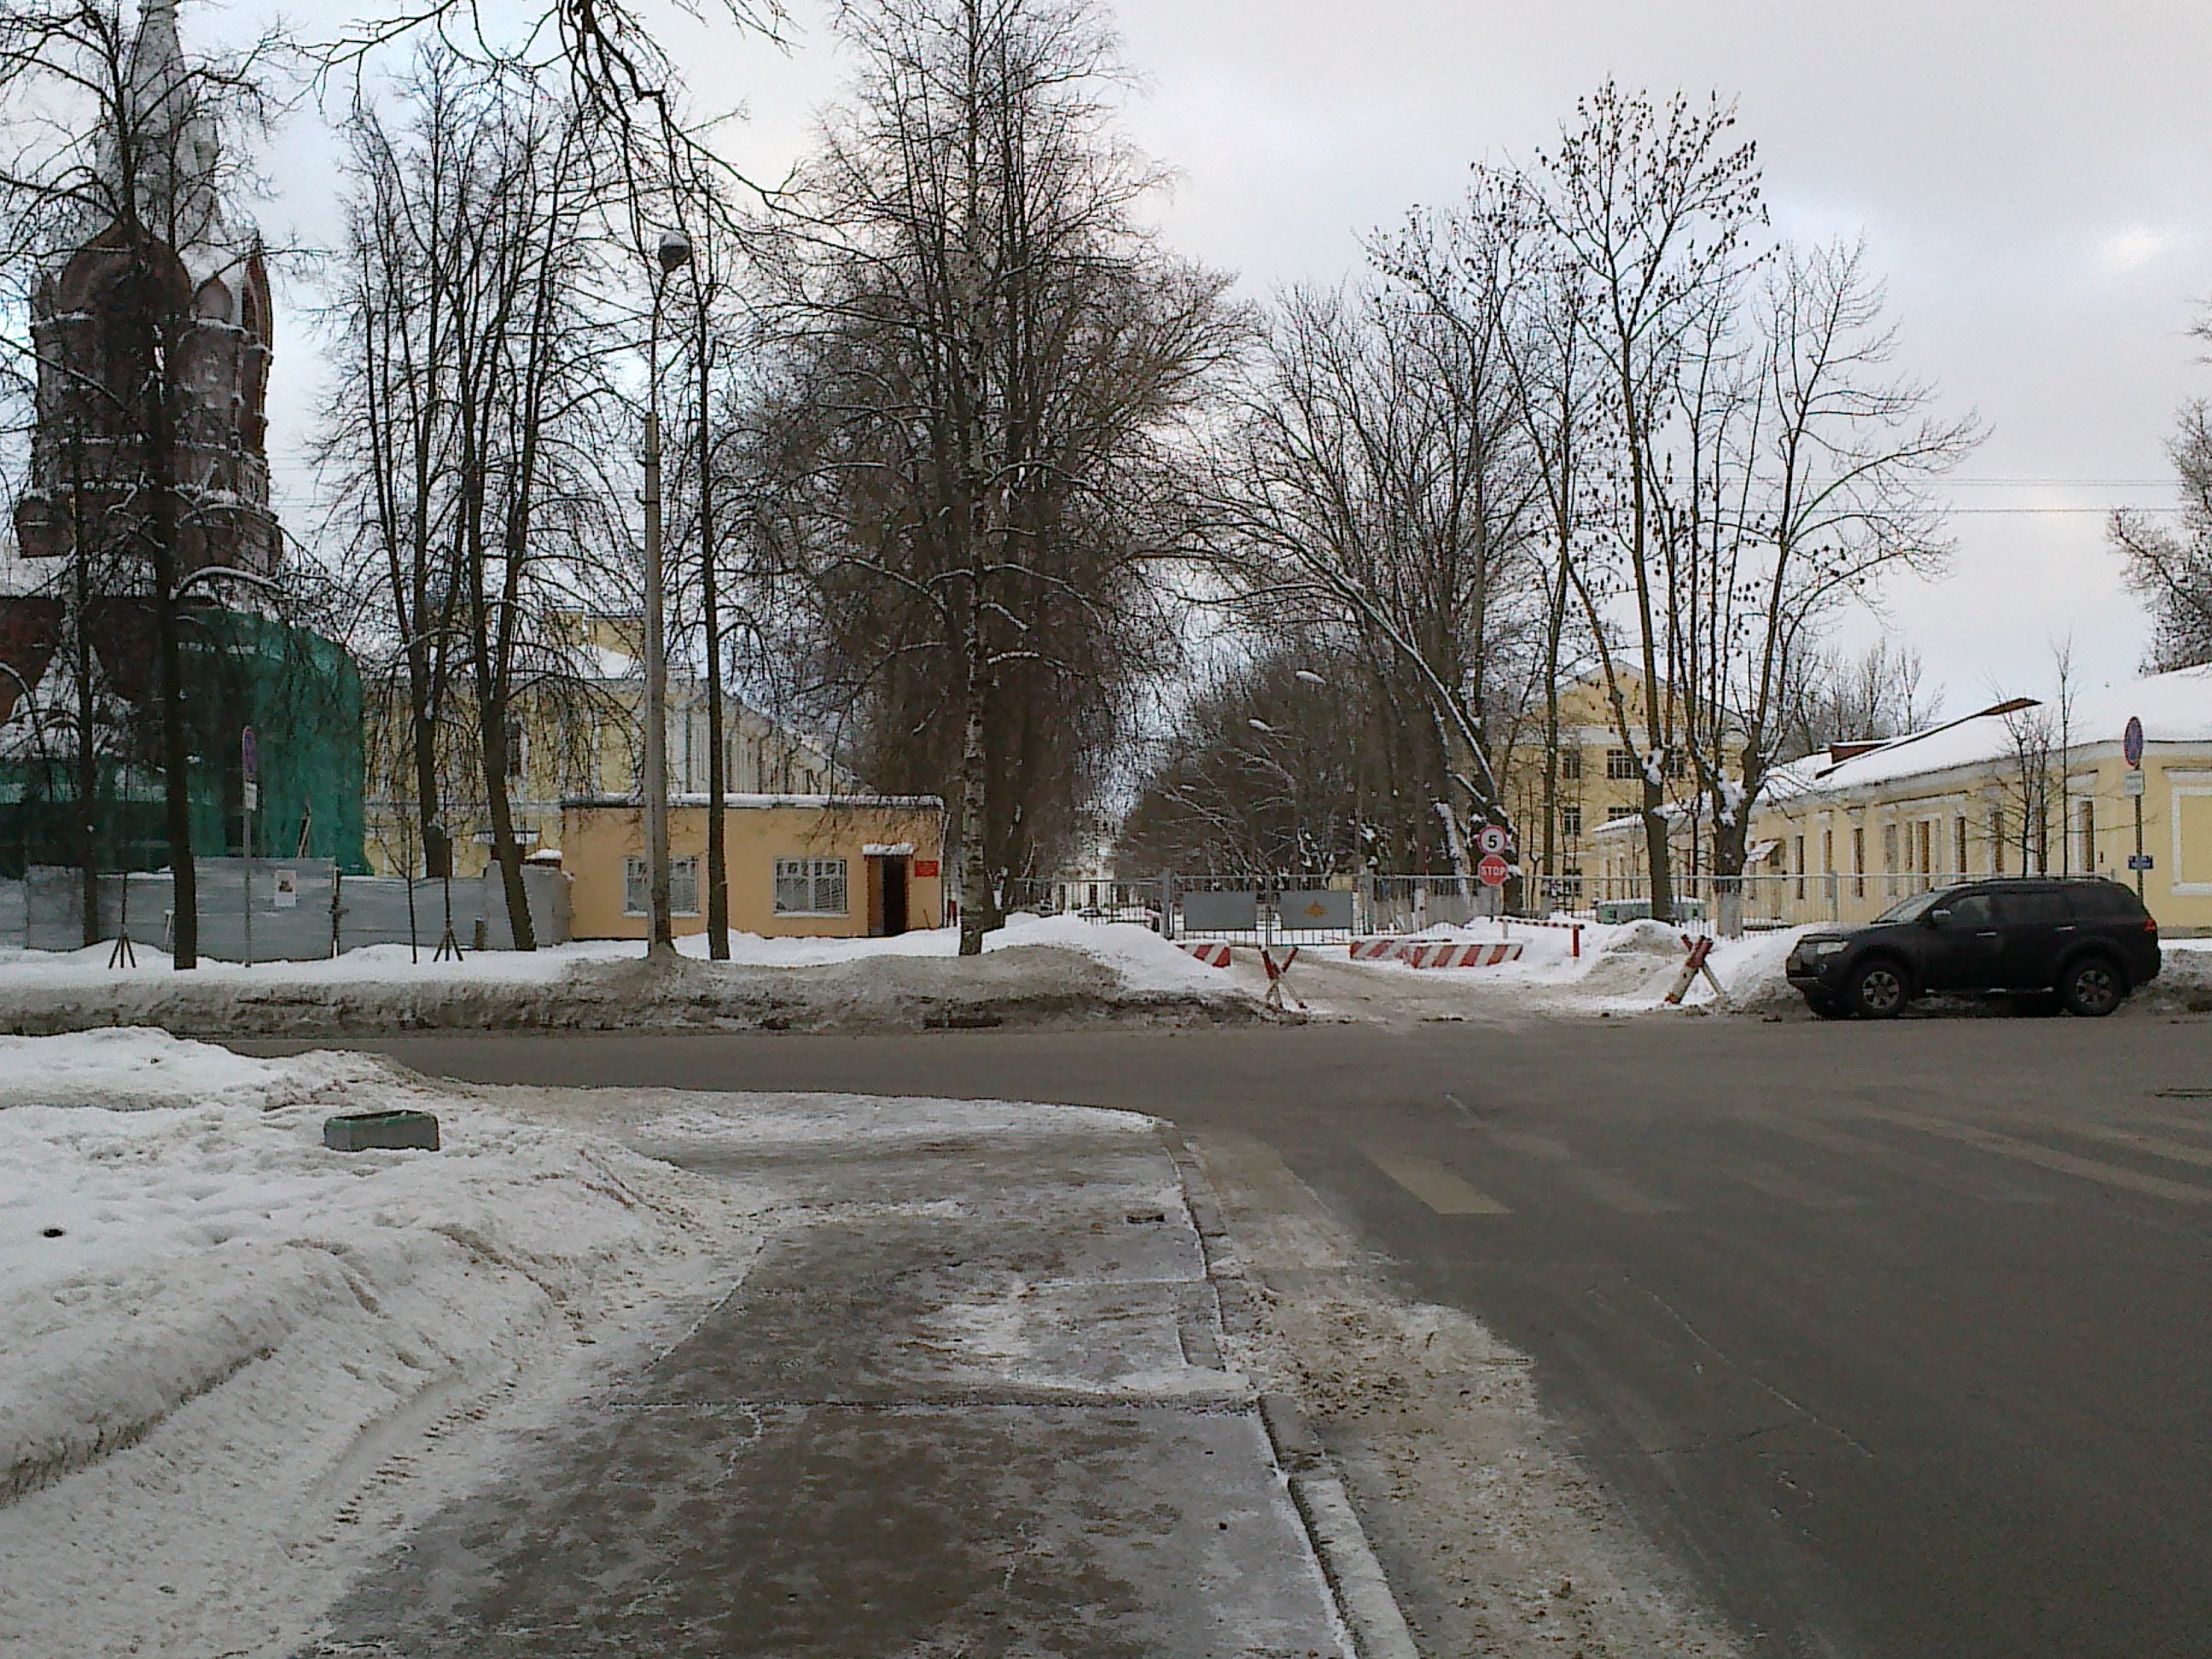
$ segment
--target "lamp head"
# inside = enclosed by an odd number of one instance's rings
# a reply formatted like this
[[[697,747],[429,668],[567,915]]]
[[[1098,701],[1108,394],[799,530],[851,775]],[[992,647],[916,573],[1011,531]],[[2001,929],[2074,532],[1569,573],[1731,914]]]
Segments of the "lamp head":
[[[658,244],[657,256],[663,272],[671,274],[690,262],[691,256],[691,246],[688,239],[680,231],[670,230],[663,233]]]

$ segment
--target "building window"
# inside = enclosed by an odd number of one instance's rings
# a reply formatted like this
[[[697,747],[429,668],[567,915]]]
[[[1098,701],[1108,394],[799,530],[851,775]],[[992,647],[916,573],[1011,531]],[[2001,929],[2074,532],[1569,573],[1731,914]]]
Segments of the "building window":
[[[1865,831],[1863,826],[1855,826],[1852,830],[1854,896],[1864,898],[1866,892],[1866,856]]]
[[[1822,841],[1822,870],[1824,874],[1832,876],[1836,871],[1834,848],[1834,836],[1832,829],[1823,831]]]
[[[1639,816],[1641,809],[1632,805],[1616,805],[1607,807],[1607,823],[1615,822],[1624,818]]]
[[[507,776],[511,779],[520,779],[525,775],[526,737],[524,725],[520,720],[509,720],[505,727],[505,759]]]
[[[1932,821],[1920,821],[1917,826],[1917,871],[1923,879],[1922,884],[1923,889],[1929,884],[1926,878],[1932,874]]]
[[[2094,802],[2092,799],[2083,799],[2079,808],[2080,866],[2083,873],[2094,873],[2096,867],[2095,828]]]
[[[694,856],[671,859],[670,908],[671,915],[699,915],[697,860]],[[645,915],[650,914],[650,871],[647,859],[634,855],[625,860],[625,915]]]
[[[1687,774],[1686,755],[1680,750],[1673,750],[1666,752],[1662,763],[1662,776],[1668,779],[1677,780],[1686,777]]]
[[[1990,822],[1990,832],[1991,845],[1990,870],[1993,874],[2003,874],[2006,871],[2004,815],[2002,807],[1991,808]]]
[[[1795,897],[1802,902],[1807,896],[1806,872],[1806,838],[1801,835],[1794,837]]]
[[[1559,769],[1558,776],[1564,781],[1579,781],[1583,775],[1582,757],[1578,747],[1562,748],[1558,753]]]
[[[1893,822],[1883,825],[1883,869],[1886,879],[1886,896],[1894,897],[1898,891],[1897,874],[1899,868],[1899,826]]]
[[[1642,775],[1634,756],[1626,748],[1609,748],[1607,756],[1606,776],[1610,780],[1632,780],[1639,778]]]
[[[1968,850],[1967,844],[1968,830],[1966,818],[1963,815],[1955,817],[1954,825],[1954,854],[1953,870],[1955,874],[1963,877],[1966,872]]]
[[[842,859],[778,859],[775,862],[774,909],[779,915],[845,915],[848,912],[846,860]]]
[[[1579,804],[1562,806],[1560,817],[1561,833],[1565,839],[1573,840],[1579,838],[1583,830],[1583,812]]]

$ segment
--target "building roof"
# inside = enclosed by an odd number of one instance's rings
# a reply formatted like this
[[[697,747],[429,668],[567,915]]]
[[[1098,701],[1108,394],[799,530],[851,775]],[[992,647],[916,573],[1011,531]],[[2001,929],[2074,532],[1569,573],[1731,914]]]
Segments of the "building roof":
[[[1836,793],[1988,764],[2016,753],[2015,734],[2023,718],[2048,721],[2054,746],[2058,741],[2057,706],[2021,697],[1837,758],[1824,751],[1774,769],[1765,793],[1769,803],[1780,803],[1807,793]],[[2069,749],[2076,757],[2119,745],[2128,719],[2142,719],[2147,744],[2212,743],[2212,664],[2179,670],[2080,696],[2067,715]]]

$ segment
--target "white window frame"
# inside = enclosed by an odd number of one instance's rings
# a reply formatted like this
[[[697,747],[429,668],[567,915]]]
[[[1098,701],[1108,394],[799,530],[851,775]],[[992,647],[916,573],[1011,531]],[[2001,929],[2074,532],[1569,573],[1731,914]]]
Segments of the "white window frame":
[[[772,912],[778,916],[843,918],[850,915],[849,861],[843,858],[776,857],[772,865]],[[806,908],[788,907],[784,901],[786,881],[805,882],[806,891]],[[841,902],[833,908],[823,905],[824,887],[834,881]]]
[[[698,916],[701,913],[698,902],[698,860],[696,856],[671,858],[671,916]],[[624,861],[624,916],[648,916],[650,895],[648,860],[641,855],[629,855]],[[689,907],[678,902],[687,880],[690,884],[691,902]]]

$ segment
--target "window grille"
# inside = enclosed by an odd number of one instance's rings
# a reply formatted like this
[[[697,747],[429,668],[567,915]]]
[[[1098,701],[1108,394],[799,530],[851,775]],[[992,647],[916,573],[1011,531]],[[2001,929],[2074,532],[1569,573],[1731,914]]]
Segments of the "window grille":
[[[778,915],[845,915],[848,912],[847,860],[841,859],[776,859],[774,872],[774,908]]]
[[[1610,780],[1634,780],[1641,777],[1642,774],[1635,757],[1628,750],[1621,748],[1610,748],[1607,754],[1606,776]]]
[[[698,861],[695,856],[671,859],[670,908],[671,915],[696,915],[701,913],[699,902]],[[650,871],[648,860],[638,855],[625,859],[624,915],[644,915],[650,914]]]
[[[1573,840],[1580,837],[1583,829],[1583,812],[1579,804],[1561,807],[1561,833],[1565,839]]]

